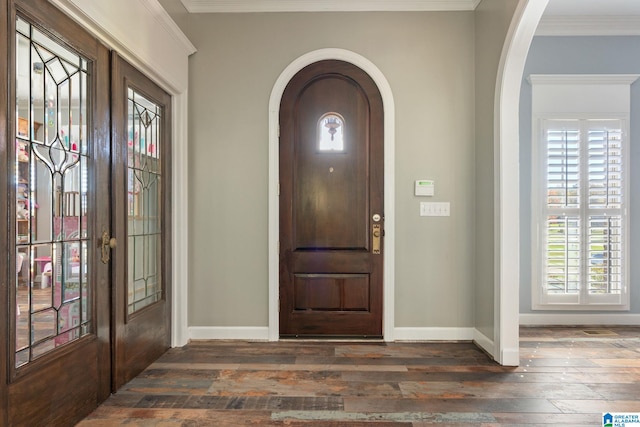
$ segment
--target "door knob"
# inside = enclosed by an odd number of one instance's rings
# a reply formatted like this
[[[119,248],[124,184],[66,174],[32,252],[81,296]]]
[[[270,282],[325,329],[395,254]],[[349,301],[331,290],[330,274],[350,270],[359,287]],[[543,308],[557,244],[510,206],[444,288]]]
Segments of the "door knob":
[[[110,253],[111,249],[115,249],[117,245],[117,242],[115,238],[111,238],[107,231],[103,231],[102,238],[101,249],[102,247],[102,254],[101,259],[104,264],[107,264],[110,260]]]

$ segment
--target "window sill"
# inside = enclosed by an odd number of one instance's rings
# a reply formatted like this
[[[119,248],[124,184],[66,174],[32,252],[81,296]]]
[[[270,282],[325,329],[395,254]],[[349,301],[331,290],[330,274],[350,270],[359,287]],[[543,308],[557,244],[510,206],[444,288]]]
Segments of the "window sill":
[[[535,304],[532,304],[532,311],[592,311],[596,312],[607,311],[629,311],[630,307],[629,303],[619,304],[577,304],[557,303]]]

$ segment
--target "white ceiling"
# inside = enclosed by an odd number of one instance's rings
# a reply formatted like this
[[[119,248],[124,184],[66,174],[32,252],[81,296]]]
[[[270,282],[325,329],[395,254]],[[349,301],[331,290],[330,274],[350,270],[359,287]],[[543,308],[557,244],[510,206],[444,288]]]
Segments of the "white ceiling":
[[[342,11],[470,11],[475,9],[481,0],[180,0],[190,13],[230,13],[253,12],[307,12]],[[640,35],[640,0],[549,0],[549,4],[537,31],[536,35]]]

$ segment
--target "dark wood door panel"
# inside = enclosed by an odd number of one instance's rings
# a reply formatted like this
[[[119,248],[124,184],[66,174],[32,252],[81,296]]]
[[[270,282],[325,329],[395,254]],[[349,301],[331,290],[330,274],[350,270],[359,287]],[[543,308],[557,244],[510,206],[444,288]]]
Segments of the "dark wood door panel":
[[[289,323],[295,326],[295,330],[288,332],[281,332],[281,337],[286,338],[320,338],[324,337],[329,338],[349,337],[366,338],[382,338],[381,329],[376,325],[377,317],[370,312],[358,311],[295,311],[289,314]]]
[[[345,311],[370,311],[369,291],[370,287],[368,274],[294,274],[294,310]]]
[[[114,386],[114,390],[134,377],[145,369],[168,349],[169,345],[169,339],[166,327],[158,319],[157,310],[144,310],[131,324],[126,334],[120,333],[117,338],[120,344],[116,347],[119,353],[114,361],[114,379],[118,381]],[[135,340],[135,345],[130,344],[131,340]]]
[[[361,89],[354,81],[339,74],[330,74],[314,80],[298,97],[298,103],[293,113],[298,121],[295,131],[296,148],[294,161],[295,169],[293,178],[294,194],[293,200],[295,249],[350,249],[359,248],[368,250],[368,223],[361,220],[368,217],[368,145],[367,130],[369,126],[367,101]],[[318,121],[326,112],[338,112],[344,119],[344,149],[338,152],[321,151],[318,146]]]
[[[372,267],[370,254],[358,252],[345,253],[340,251],[324,251],[320,254],[316,251],[290,251],[285,258],[285,262],[287,262],[291,271],[295,273],[301,272],[318,273],[363,273],[368,274]]]
[[[21,426],[58,426],[73,425],[83,417],[93,411],[102,400],[99,389],[100,379],[95,369],[87,369],[87,360],[94,361],[98,358],[96,343],[89,342],[74,346],[71,352],[49,363],[44,367],[37,367],[24,375],[13,383],[10,388],[8,403],[10,425]],[[34,399],[38,402],[33,404]]]

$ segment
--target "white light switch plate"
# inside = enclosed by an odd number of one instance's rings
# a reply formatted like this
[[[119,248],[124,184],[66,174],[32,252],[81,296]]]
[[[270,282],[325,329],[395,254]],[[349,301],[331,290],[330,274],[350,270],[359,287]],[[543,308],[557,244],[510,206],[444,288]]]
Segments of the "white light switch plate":
[[[450,202],[420,202],[420,216],[450,216]]]

